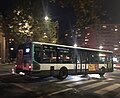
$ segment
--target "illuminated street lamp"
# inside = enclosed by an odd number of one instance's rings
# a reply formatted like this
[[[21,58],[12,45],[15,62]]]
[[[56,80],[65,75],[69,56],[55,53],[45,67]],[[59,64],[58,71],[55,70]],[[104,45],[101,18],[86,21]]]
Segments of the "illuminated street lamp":
[[[43,18],[47,21],[49,18],[50,17],[46,16]]]
[[[77,47],[77,44],[75,42],[74,47]]]
[[[103,46],[99,46],[99,49],[103,49]]]

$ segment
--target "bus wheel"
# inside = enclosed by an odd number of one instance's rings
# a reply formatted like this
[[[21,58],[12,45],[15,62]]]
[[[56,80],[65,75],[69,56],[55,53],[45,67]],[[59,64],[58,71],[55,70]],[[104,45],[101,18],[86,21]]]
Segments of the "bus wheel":
[[[58,78],[60,79],[64,79],[68,76],[68,72],[67,68],[63,67],[62,67],[59,72],[59,74]]]
[[[102,78],[103,76],[104,75],[106,71],[105,72],[105,67],[102,67],[100,70],[99,76],[100,75]]]

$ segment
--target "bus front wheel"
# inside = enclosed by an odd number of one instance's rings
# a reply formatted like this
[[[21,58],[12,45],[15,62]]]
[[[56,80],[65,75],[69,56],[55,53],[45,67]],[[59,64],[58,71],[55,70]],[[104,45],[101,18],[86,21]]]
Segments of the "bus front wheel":
[[[58,78],[61,79],[65,79],[68,75],[68,71],[66,67],[62,67],[59,72],[59,74]]]

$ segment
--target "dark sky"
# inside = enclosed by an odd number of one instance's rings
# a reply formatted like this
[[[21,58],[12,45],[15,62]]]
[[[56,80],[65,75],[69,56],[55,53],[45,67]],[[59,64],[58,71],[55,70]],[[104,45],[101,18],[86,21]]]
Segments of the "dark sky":
[[[107,16],[111,18],[111,23],[116,23],[120,24],[120,0],[105,0],[104,7],[107,11]]]
[[[105,10],[106,8],[107,13],[106,20],[109,19],[108,22],[113,23],[120,23],[120,0],[105,0],[104,5]],[[65,22],[65,24],[69,23],[70,24],[74,24],[75,22],[75,16],[73,12],[72,10],[71,12],[71,8],[62,9],[57,5],[52,7],[51,6],[51,11],[54,17],[52,18],[55,18]],[[0,11],[4,11],[10,9],[10,7],[12,7],[16,0],[0,0]]]

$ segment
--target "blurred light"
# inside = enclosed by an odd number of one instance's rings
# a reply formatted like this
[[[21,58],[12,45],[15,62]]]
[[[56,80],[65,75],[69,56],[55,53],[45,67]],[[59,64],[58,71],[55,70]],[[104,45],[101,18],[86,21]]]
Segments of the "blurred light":
[[[99,49],[103,49],[103,46],[99,46]]]
[[[90,35],[90,33],[87,33],[87,35]]]
[[[89,39],[85,39],[85,41],[89,41]]]
[[[68,36],[68,34],[65,34],[65,36]]]
[[[77,47],[77,44],[75,42],[74,47]]]
[[[107,26],[105,25],[102,26],[103,28],[107,28]]]
[[[44,19],[47,21],[49,19],[48,16],[47,17],[46,15]]]
[[[99,56],[105,56],[107,55],[103,54],[99,53]]]
[[[113,57],[113,62],[118,62],[118,59],[115,57]]]
[[[114,48],[114,50],[118,50],[118,48]]]
[[[14,48],[10,48],[10,50],[14,50]]]
[[[12,74],[15,74],[15,71],[12,67]]]
[[[21,75],[25,75],[26,74],[22,72],[18,73]]]
[[[115,31],[118,31],[118,29],[115,29]]]
[[[89,74],[89,77],[92,78],[101,78],[99,74]]]

